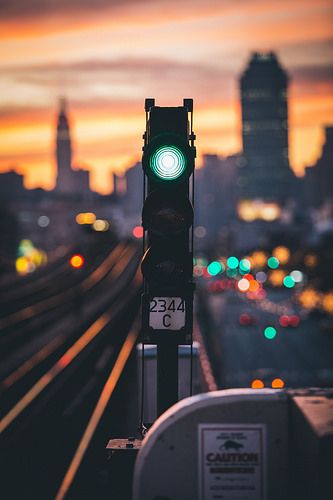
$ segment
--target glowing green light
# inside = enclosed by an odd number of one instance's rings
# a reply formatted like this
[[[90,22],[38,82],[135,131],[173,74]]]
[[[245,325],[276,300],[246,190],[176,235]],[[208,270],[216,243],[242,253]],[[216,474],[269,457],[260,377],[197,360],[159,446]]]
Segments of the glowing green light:
[[[184,154],[178,147],[171,145],[163,145],[155,150],[151,156],[150,161],[150,167],[154,173],[159,179],[167,181],[172,181],[178,179],[184,172],[186,168],[186,158]]]
[[[230,269],[237,269],[239,264],[239,261],[236,257],[232,256],[227,259],[227,265],[229,268]]]
[[[249,272],[251,269],[251,265],[249,260],[247,259],[241,259],[239,265],[240,272],[243,274],[249,273]]]
[[[213,261],[208,265],[207,270],[208,274],[212,275],[210,276],[215,276],[221,272],[222,272],[222,267],[221,263],[217,261]]]
[[[267,264],[269,268],[273,269],[277,269],[279,266],[279,260],[275,257],[271,257],[267,260]]]
[[[270,340],[274,338],[277,334],[277,332],[275,328],[271,326],[269,326],[265,328],[264,333],[265,338]]]
[[[284,278],[283,283],[286,288],[293,288],[295,285],[295,281],[293,277],[289,275]]]
[[[229,278],[235,278],[237,275],[238,274],[237,269],[227,269],[226,273]]]

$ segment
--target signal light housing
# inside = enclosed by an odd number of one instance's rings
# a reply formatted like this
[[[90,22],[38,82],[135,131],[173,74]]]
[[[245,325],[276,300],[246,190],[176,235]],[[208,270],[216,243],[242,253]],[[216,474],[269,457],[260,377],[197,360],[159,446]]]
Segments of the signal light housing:
[[[148,196],[145,202],[142,213],[142,224],[145,230],[148,230],[157,235],[169,237],[184,233],[193,225],[193,209],[189,199],[182,196],[182,192],[177,195],[177,190],[168,191],[154,190]]]
[[[157,107],[153,99],[147,99],[145,105],[147,119],[142,161],[142,165],[146,181],[142,214],[142,225],[144,229],[144,254],[141,267],[144,279],[143,310],[143,329],[146,341],[152,343],[164,342],[168,338],[171,342],[190,343],[192,334],[193,311],[193,250],[192,246],[193,236],[193,205],[191,201],[193,194],[193,186],[189,183],[194,171],[195,150],[192,123],[193,101],[189,99],[184,100],[184,105],[177,107]],[[164,304],[183,304],[180,308],[163,310]]]

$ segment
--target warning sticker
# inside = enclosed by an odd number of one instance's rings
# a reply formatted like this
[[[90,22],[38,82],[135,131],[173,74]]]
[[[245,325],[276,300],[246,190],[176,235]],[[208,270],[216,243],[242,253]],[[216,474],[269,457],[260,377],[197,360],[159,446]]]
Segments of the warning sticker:
[[[199,424],[198,454],[199,470],[199,500],[265,500],[265,425],[261,424]]]

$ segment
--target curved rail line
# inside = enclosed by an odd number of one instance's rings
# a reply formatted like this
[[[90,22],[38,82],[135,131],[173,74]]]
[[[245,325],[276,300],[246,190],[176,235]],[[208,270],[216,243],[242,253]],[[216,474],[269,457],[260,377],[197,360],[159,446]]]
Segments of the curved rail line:
[[[0,421],[0,434],[6,430],[11,424],[32,402],[85,348],[104,328],[110,321],[114,319],[121,309],[124,302],[124,298],[120,296],[109,312],[104,312],[74,343],[58,360],[26,393],[11,409]],[[131,252],[126,260],[120,260],[114,267],[111,272],[115,276],[121,274],[126,267],[132,255]],[[141,284],[141,274],[137,271],[133,280],[134,286],[130,292],[126,291],[128,298],[132,296],[134,292]],[[27,372],[27,364],[24,369],[22,365],[18,370],[12,374],[12,379],[15,381]],[[38,362],[41,356],[34,358]],[[28,366],[31,370],[31,358]]]
[[[81,463],[92,439],[94,434],[113,393],[130,355],[134,347],[139,334],[139,323],[137,317],[133,325],[124,342],[113,367],[102,390],[96,405],[72,459],[59,489],[54,500],[63,500],[67,494],[79,469]]]
[[[122,253],[128,249],[126,245],[121,243],[115,247],[99,267],[92,272],[91,275],[84,279],[83,282],[51,297],[40,301],[33,305],[29,306],[10,314],[0,320],[0,331],[10,326],[16,325],[41,313],[54,308],[60,305],[74,296],[76,291],[84,290],[88,290],[97,284],[105,275],[105,271],[108,266],[113,265],[117,266],[117,259],[119,259]]]

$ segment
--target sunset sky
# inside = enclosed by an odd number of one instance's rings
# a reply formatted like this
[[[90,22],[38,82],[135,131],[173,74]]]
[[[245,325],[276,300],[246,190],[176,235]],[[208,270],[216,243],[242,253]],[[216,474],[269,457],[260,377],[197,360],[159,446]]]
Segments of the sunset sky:
[[[199,157],[204,153],[230,154],[241,150],[241,136],[238,80],[253,51],[275,50],[283,67],[289,72],[290,161],[293,168],[299,174],[319,156],[323,140],[323,126],[333,123],[333,0],[51,0],[1,0],[0,9],[0,172],[14,168],[24,175],[27,189],[40,186],[51,190],[55,181],[54,147],[56,118],[59,96],[67,96],[74,151],[74,165],[89,168],[92,173],[92,188],[104,192],[110,191],[111,172],[122,172],[140,158],[144,125],[144,98],[155,97],[158,105],[181,105],[183,97],[192,97],[194,101],[194,121]]]

